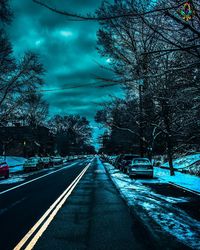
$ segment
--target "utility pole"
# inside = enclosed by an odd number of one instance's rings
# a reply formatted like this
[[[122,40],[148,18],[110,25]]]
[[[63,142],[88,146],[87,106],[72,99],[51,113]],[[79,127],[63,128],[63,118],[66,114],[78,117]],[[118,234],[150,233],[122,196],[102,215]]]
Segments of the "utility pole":
[[[143,80],[140,80],[139,85],[139,128],[140,144],[140,156],[143,157],[144,157],[144,143],[143,136],[144,138],[143,122],[143,100],[142,96],[143,86]]]

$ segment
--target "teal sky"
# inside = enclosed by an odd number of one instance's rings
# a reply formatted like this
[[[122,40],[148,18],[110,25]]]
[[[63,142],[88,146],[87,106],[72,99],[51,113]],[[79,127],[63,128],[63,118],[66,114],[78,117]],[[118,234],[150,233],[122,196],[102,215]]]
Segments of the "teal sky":
[[[108,63],[105,58],[100,58],[96,50],[96,33],[98,29],[98,24],[94,22],[72,22],[67,20],[66,17],[51,12],[37,5],[30,0],[10,0],[15,15],[13,22],[8,28],[8,32],[12,42],[16,56],[22,56],[25,51],[30,50],[37,52],[41,55],[41,59],[47,71],[45,78],[44,90],[51,90],[44,93],[45,99],[50,103],[50,115],[57,114],[79,114],[85,116],[91,121],[95,131],[95,139],[100,132],[93,120],[96,111],[100,108],[99,104],[109,99],[109,95],[120,95],[119,87],[96,88],[96,84],[95,75],[105,76],[109,73],[101,70],[97,62],[104,64]],[[61,0],[56,7],[79,13],[83,13],[93,12],[100,4],[102,0],[67,0],[69,1]],[[51,4],[59,1],[47,1]]]

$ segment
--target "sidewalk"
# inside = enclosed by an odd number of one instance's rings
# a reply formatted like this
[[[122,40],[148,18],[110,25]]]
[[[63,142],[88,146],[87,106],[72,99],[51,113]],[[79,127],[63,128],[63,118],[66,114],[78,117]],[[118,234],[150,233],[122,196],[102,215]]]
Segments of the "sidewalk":
[[[171,250],[178,249],[200,249],[199,237],[200,227],[199,220],[196,216],[192,217],[186,210],[180,208],[179,204],[186,205],[190,203],[193,204],[193,198],[197,205],[194,209],[198,211],[198,205],[199,203],[198,196],[190,193],[185,195],[183,190],[179,195],[176,193],[170,192],[166,186],[169,180],[159,178],[149,179],[130,179],[129,176],[123,173],[108,163],[104,163],[105,166],[112,180],[129,207],[143,222],[149,229],[155,237],[155,241],[160,245],[160,249],[167,249]],[[159,187],[163,187],[164,192],[159,193],[158,191]],[[152,189],[152,185],[157,188]],[[161,171],[164,169],[158,169]]]
[[[131,216],[128,209],[111,181],[107,175],[103,166],[98,159],[95,159],[92,164],[66,202],[42,236],[39,240],[34,248],[36,250],[79,250],[83,249],[100,250],[108,249],[123,250],[133,249],[135,250],[156,249],[155,245],[151,242],[145,230],[136,219]]]

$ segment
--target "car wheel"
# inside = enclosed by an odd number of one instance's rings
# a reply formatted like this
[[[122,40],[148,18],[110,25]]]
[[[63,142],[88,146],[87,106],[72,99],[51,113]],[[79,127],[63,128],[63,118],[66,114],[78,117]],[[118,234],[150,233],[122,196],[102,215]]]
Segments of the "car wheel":
[[[8,179],[9,178],[9,174],[8,172],[5,176],[5,179]]]

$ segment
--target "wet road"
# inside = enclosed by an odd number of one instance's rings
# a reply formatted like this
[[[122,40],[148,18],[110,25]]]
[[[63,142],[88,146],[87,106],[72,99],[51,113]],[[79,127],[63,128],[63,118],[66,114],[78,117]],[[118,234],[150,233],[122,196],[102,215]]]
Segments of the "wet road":
[[[49,207],[66,188],[76,177],[83,169],[88,163],[88,160],[80,160],[71,167],[57,170],[53,173],[49,175],[47,171],[36,173],[27,178],[22,182],[12,184],[4,185],[0,185],[0,223],[1,227],[0,240],[0,250],[9,250],[14,248],[17,243],[21,240],[28,231],[38,220],[45,212]],[[31,182],[12,190],[13,189],[12,188],[30,181],[33,180],[35,181]],[[9,192],[2,193],[9,189],[11,189]]]
[[[133,211],[141,209],[136,204],[133,210],[130,209],[124,201],[98,158],[96,158],[91,161],[91,159],[79,160],[73,163],[69,163],[70,167],[60,168],[54,172],[45,171],[31,175],[18,184],[0,185],[0,219],[1,223],[0,246],[0,250],[8,250],[12,249],[20,242],[16,249],[57,250],[83,250],[105,250],[109,249],[122,250],[131,249],[135,250],[168,249],[180,249],[185,250],[189,248],[178,241],[170,234],[163,232],[160,238],[162,228],[155,238],[150,229],[155,226],[153,221],[149,221],[148,227]],[[183,195],[175,192],[167,187],[161,186],[150,183],[144,183],[144,185],[148,185],[157,192],[167,196],[167,190],[169,190],[169,195]],[[43,221],[36,228],[35,226],[47,212],[52,206],[52,208]],[[26,238],[27,234],[31,228],[35,230]],[[13,190],[12,188],[21,183],[22,185]],[[51,205],[58,201],[55,206]]]

